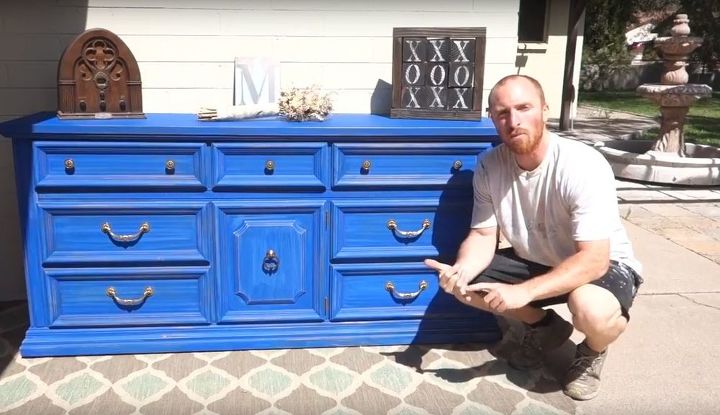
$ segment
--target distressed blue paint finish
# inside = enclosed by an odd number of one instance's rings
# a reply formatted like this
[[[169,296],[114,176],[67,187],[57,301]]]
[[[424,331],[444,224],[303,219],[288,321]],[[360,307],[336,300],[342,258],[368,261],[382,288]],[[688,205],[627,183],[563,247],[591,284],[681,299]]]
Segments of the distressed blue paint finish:
[[[210,241],[206,229],[209,225],[206,216],[207,203],[202,202],[163,204],[146,202],[78,203],[66,202],[42,202],[38,204],[44,225],[40,230],[44,235],[43,264],[47,266],[78,266],[102,263],[120,265],[128,263],[140,264],[169,265],[174,263],[197,264],[209,264]],[[112,232],[119,236],[139,234],[136,240],[131,242],[118,242],[101,228],[108,223]],[[146,233],[139,232],[144,223],[150,228]]]
[[[356,144],[338,143],[333,148],[334,170],[333,188],[367,188],[373,186],[384,187],[391,186],[401,188],[417,187],[422,188],[437,188],[466,187],[471,186],[471,174],[467,174],[475,169],[479,155],[490,147],[490,143],[464,143],[448,142],[444,143],[428,143],[392,144],[388,143]]]
[[[325,290],[324,254],[318,249],[324,245],[321,239],[324,202],[309,202],[286,200],[280,204],[250,201],[234,203],[218,202],[216,212],[219,247],[219,262],[225,265],[219,270],[219,292],[221,296],[219,322],[252,322],[319,321],[324,318],[323,301]],[[271,250],[274,258],[269,256]]]
[[[264,189],[271,188],[280,191],[284,188],[291,189],[306,189],[312,191],[323,191],[326,187],[328,170],[324,168],[327,164],[328,147],[326,143],[294,143],[222,143],[213,145],[213,157],[215,169],[214,190],[240,190],[256,188]]]
[[[201,137],[237,137],[331,137],[335,138],[350,137],[463,137],[474,138],[481,137],[495,139],[496,133],[491,121],[484,118],[479,121],[451,120],[392,119],[381,115],[351,114],[333,114],[325,122],[290,122],[278,117],[273,117],[236,121],[219,122],[199,121],[194,114],[146,114],[147,119],[79,120],[60,120],[50,113],[45,113],[7,122],[0,125],[0,134],[9,137],[30,137],[40,135],[56,136],[67,135],[99,136],[109,140],[120,140],[124,137],[153,135],[157,140],[176,141],[182,139],[196,140]]]
[[[446,260],[456,254],[460,242],[467,234],[472,206],[472,198],[456,196],[448,200],[423,198],[413,199],[392,198],[385,200],[346,200],[333,202],[332,258],[339,261],[381,259],[388,260],[396,259],[417,260],[438,256]],[[387,226],[392,219],[397,225],[395,231]],[[429,222],[429,228],[422,227],[425,220]],[[416,237],[403,232],[418,233]]]
[[[499,339],[493,316],[486,313],[474,313],[478,318],[464,319],[417,319],[327,323],[304,323],[261,325],[245,325],[240,330],[237,326],[221,325],[187,327],[183,326],[107,328],[81,330],[45,329],[28,330],[21,351],[24,357],[121,354],[134,353],[140,349],[144,353],[207,351],[317,347],[389,345],[420,343],[485,343]]]
[[[332,308],[331,321],[342,321],[390,320],[403,319],[455,319],[459,320],[481,318],[484,313],[474,312],[439,288],[436,273],[419,263],[387,265],[374,263],[372,264],[344,264],[332,266]],[[414,299],[401,300],[402,294],[417,294]],[[386,287],[387,283],[392,283],[395,293],[395,297]],[[426,288],[420,291],[421,282],[426,282]]]
[[[37,191],[49,191],[61,189],[97,189],[128,188],[133,191],[144,188],[149,189],[204,191],[207,185],[205,162],[207,147],[201,143],[156,144],[144,143],[35,142],[34,146],[36,163],[35,172]],[[67,166],[67,161],[72,162],[72,169]],[[172,168],[168,168],[168,162],[172,163]]]
[[[49,305],[51,323],[50,327],[87,327],[169,325],[190,324],[207,324],[209,314],[203,292],[208,286],[207,270],[174,268],[166,268],[161,271],[157,269],[48,269],[47,274],[53,297]],[[119,303],[105,293],[110,286],[116,290],[116,296],[121,299],[141,299],[146,288],[152,288],[152,294],[135,306],[127,306]]]
[[[482,341],[497,339],[498,332],[491,315],[464,307],[438,289],[435,274],[420,262],[427,256],[450,262],[467,232],[472,203],[472,172],[481,153],[495,144],[496,134],[487,121],[394,120],[380,116],[336,114],[325,122],[292,123],[273,118],[221,123],[198,122],[192,114],[150,114],[146,120],[61,120],[42,114],[0,124],[0,133],[12,136],[24,243],[31,326],[20,350],[26,356],[126,353]],[[398,293],[415,292],[423,279],[429,286],[412,301],[400,301],[384,288],[392,281]],[[127,308],[105,294],[111,285],[122,299],[140,299],[146,287],[152,287],[153,295]],[[403,231],[419,231],[427,218],[431,226],[415,236],[402,235]],[[387,229],[390,218],[396,221],[397,230]],[[139,232],[145,222],[150,231]]]

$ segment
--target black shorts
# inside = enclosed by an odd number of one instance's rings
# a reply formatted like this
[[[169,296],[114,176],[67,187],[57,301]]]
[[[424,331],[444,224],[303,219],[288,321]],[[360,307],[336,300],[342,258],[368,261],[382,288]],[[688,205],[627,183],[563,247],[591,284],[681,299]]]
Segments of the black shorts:
[[[549,271],[551,267],[540,264],[520,258],[514,252],[512,248],[498,250],[488,268],[475,278],[471,283],[484,282],[499,282],[513,284],[520,283]],[[614,295],[620,303],[622,315],[629,319],[629,310],[639,287],[643,280],[631,267],[611,259],[607,273],[591,283],[606,289]],[[530,305],[536,307],[544,307],[549,305],[566,303],[568,299],[568,294],[530,302]]]

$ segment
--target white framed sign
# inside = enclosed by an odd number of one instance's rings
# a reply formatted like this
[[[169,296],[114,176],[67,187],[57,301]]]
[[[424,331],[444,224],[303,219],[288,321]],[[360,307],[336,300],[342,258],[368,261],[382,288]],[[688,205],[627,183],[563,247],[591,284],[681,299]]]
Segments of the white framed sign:
[[[262,57],[236,57],[234,61],[234,88],[233,105],[245,105],[258,104],[277,103],[280,95],[280,66],[278,62],[270,58]]]

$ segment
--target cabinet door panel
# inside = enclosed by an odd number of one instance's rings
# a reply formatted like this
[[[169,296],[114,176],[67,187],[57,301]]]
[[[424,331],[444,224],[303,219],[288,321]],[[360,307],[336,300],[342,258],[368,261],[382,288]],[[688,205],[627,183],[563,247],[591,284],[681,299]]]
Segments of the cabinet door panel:
[[[245,201],[241,202],[217,202],[217,229],[219,241],[219,264],[220,322],[320,321],[325,313],[323,309],[325,282],[322,264],[326,262],[325,247],[321,234],[324,202],[277,201],[272,203]]]

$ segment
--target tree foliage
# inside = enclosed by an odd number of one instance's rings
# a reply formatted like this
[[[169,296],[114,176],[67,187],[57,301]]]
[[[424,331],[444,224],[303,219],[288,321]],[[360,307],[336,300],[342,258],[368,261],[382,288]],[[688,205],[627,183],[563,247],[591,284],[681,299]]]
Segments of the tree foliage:
[[[632,13],[634,8],[633,1],[623,0],[589,0],[586,7],[585,18],[583,61],[587,63],[608,66],[627,63],[630,58],[625,43],[625,33],[632,19]]]
[[[720,62],[720,0],[680,0],[680,12],[687,14],[690,21],[691,35],[703,37],[704,41],[701,47],[693,53],[691,59],[702,64],[705,70],[710,70],[717,69]]]
[[[704,37],[703,45],[691,56],[691,60],[702,64],[706,70],[715,69],[720,62],[720,0],[589,0],[586,7],[585,21],[583,61],[590,64],[596,64],[600,66],[611,67],[628,63],[630,58],[625,41],[625,32],[638,25],[639,16],[663,17],[666,19],[652,22],[658,25],[656,31],[661,36],[668,36],[675,14],[684,13],[688,15],[693,36]]]

